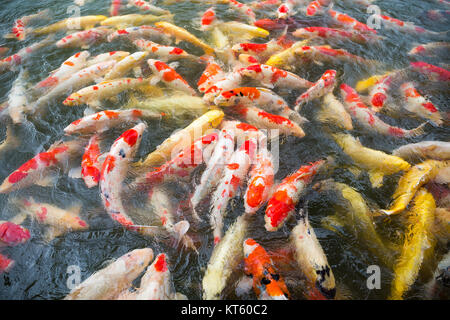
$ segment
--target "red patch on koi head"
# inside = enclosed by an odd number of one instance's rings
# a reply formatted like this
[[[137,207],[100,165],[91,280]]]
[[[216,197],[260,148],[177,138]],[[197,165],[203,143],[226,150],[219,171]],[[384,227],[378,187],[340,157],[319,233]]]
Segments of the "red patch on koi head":
[[[164,254],[161,254],[158,258],[154,266],[156,271],[159,272],[165,272],[168,270],[167,265],[166,258]]]
[[[139,134],[136,130],[132,129],[130,129],[123,133],[119,139],[121,138],[130,146],[134,146],[138,140]]]

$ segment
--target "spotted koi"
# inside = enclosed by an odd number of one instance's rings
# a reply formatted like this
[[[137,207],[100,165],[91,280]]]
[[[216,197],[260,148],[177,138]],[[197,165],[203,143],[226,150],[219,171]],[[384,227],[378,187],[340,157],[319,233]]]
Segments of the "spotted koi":
[[[153,26],[143,25],[141,26],[129,27],[124,29],[120,29],[111,34],[110,34],[107,39],[109,43],[117,39],[124,39],[132,41],[139,39],[148,39],[160,42],[168,45],[171,41],[169,37],[165,34],[161,28],[157,28]]]
[[[201,25],[200,29],[203,31],[209,30],[212,26],[214,26],[217,21],[216,18],[216,14],[213,6],[204,12],[201,18]]]
[[[364,33],[372,33],[376,34],[378,32],[377,31],[363,23],[362,23],[350,16],[346,14],[330,9],[329,8],[328,12],[333,21],[344,28],[353,30],[358,31]]]
[[[391,86],[393,79],[391,75],[386,75],[386,76],[379,80],[375,85],[370,91],[369,93],[370,99],[370,103],[373,111],[375,112],[379,112],[384,106],[388,97],[388,92]]]
[[[198,90],[201,92],[205,92],[217,82],[225,79],[225,73],[222,69],[219,64],[218,64],[213,60],[209,60],[206,67],[197,83]]]
[[[85,183],[88,188],[94,187],[98,185],[100,178],[100,174],[101,168],[103,163],[99,159],[101,153],[99,143],[99,136],[95,133],[90,139],[86,147],[82,158],[81,167],[81,176]]]
[[[173,89],[183,91],[193,96],[197,95],[196,91],[172,68],[163,62],[159,60],[152,59],[148,59],[147,62],[150,68],[157,77],[165,84]]]
[[[184,50],[177,47],[169,46],[162,45],[148,40],[141,39],[137,39],[132,43],[140,50],[142,50],[162,61],[166,62],[174,60],[177,60],[181,58],[189,58],[194,60],[198,59],[197,57],[192,55],[188,53]]]
[[[297,48],[294,52],[296,55],[308,60],[336,63],[342,62],[353,63],[370,64],[367,60],[359,56],[350,53],[344,49],[334,49],[327,46],[304,46],[300,48]]]
[[[299,111],[301,106],[315,99],[320,98],[329,93],[331,93],[336,85],[337,78],[336,77],[336,70],[326,70],[319,80],[315,83],[305,92],[298,97],[296,101],[296,110]]]
[[[56,46],[59,48],[75,48],[79,47],[83,48],[87,48],[92,45],[106,40],[108,35],[114,31],[112,29],[101,27],[97,27],[99,28],[94,28],[70,34],[56,42]]]

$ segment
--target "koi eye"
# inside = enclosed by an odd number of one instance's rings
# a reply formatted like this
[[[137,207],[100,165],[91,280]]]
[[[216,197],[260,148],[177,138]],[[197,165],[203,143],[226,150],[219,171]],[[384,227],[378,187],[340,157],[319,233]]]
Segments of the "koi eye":
[[[242,98],[243,96],[245,95],[241,92],[239,93]]]
[[[124,157],[126,156],[124,150],[122,149],[120,149],[119,154],[122,158],[126,158]]]
[[[280,278],[281,277],[277,274],[271,274],[272,278],[276,281],[278,281]]]
[[[268,279],[264,277],[264,278],[261,279],[261,284],[266,285],[270,284],[271,282],[272,281]]]

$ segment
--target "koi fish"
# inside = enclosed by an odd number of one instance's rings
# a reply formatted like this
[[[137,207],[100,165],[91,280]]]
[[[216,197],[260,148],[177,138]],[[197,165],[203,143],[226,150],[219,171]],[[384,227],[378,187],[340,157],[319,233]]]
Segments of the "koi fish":
[[[271,66],[262,64],[254,64],[252,65],[238,70],[243,76],[251,78],[260,82],[264,86],[269,88],[278,87],[285,87],[295,89],[301,89],[313,87],[313,83],[296,75],[296,74]]]
[[[334,63],[342,62],[368,64],[368,61],[361,57],[350,53],[344,49],[334,49],[327,46],[304,46],[298,48],[294,50],[294,54],[303,58],[307,60],[311,60],[315,62],[320,61]]]
[[[135,52],[134,54],[128,55],[116,63],[110,71],[104,76],[104,80],[111,80],[119,78],[126,76],[129,71],[134,68],[139,66],[144,60],[148,55],[148,52]]]
[[[257,9],[264,9],[268,7],[278,6],[281,4],[281,0],[266,0],[262,1],[254,1],[250,3],[250,6]]]
[[[414,83],[410,82],[406,82],[400,86],[400,90],[405,102],[404,106],[408,111],[418,115],[423,118],[427,119],[434,123],[435,125],[440,126],[443,124],[443,120],[442,116],[439,111],[434,105],[434,104],[425,97],[420,94],[416,89]]]
[[[220,80],[224,80],[225,78],[225,74],[219,64],[212,60],[209,60],[205,69],[202,74],[197,83],[198,90],[201,92],[206,92],[210,88],[217,82]]]
[[[39,12],[35,14],[24,16],[16,20],[15,20],[13,28],[11,33],[4,36],[4,38],[13,38],[17,40],[21,41],[25,40],[29,32],[30,31],[26,28],[29,23],[35,21],[33,20],[41,19],[48,20],[49,18],[49,10],[47,9]]]
[[[18,224],[13,223],[8,221],[0,221],[0,247],[5,246],[15,246],[27,242],[30,237],[30,233],[28,229]]]
[[[148,85],[148,80],[141,78],[122,78],[118,79],[106,81],[84,88],[72,94],[63,101],[63,104],[67,106],[73,106],[83,104],[87,104],[93,106],[99,105],[99,101],[107,98],[113,97],[122,92],[128,90],[137,90],[142,87]]]
[[[122,15],[118,16],[110,17],[100,22],[100,26],[108,26],[115,27],[121,30],[123,27],[136,26],[140,26],[154,23],[158,23],[162,21],[172,21],[174,15],[172,14],[158,15],[158,16],[150,14],[140,15],[142,14],[129,14],[127,15]]]
[[[226,0],[227,4],[229,4],[231,8],[235,10],[247,18],[249,22],[253,24],[256,20],[256,16],[251,7],[241,2],[234,0]]]
[[[307,16],[314,16],[317,14],[325,13],[324,12],[324,7],[329,5],[331,1],[329,0],[314,0],[316,1],[311,1],[308,5],[305,10]]]
[[[256,37],[265,38],[271,34],[267,30],[257,27],[253,25],[250,25],[235,21],[228,21],[230,22],[225,22],[218,25],[221,30],[226,33],[233,37],[244,38],[251,38]]]
[[[147,126],[143,123],[140,123],[131,129],[124,132],[113,144],[107,156],[106,157],[101,170],[100,186],[101,192],[101,197],[106,210],[112,219],[127,227],[134,224],[128,216],[122,204],[121,196],[121,185],[126,176],[128,164],[130,160],[133,156],[140,143],[143,133]]]
[[[10,259],[7,257],[1,254],[0,255],[0,274],[9,272],[14,265],[15,263],[15,261]]]
[[[88,115],[73,122],[64,129],[65,134],[84,134],[101,133],[113,127],[120,125],[121,123],[136,122],[145,117],[155,117],[159,119],[160,115],[147,110],[131,109],[126,110],[106,110],[90,115]]]
[[[244,87],[239,88],[235,88],[231,90],[221,92],[219,96],[214,99],[214,102],[217,106],[226,107],[236,106],[241,107],[257,105],[267,112],[274,112],[300,125],[304,123],[306,120],[288,106],[285,100],[270,90],[264,88]]]
[[[300,95],[297,99],[295,108],[297,113],[303,105],[313,100],[321,97],[327,94],[332,92],[336,84],[336,70],[326,70],[319,80],[310,87],[309,87],[307,91]]]
[[[324,160],[320,160],[308,165],[302,166],[294,173],[283,179],[276,189],[269,201],[265,213],[265,229],[272,232],[278,230],[293,213],[303,190],[311,181],[319,169],[325,165],[326,161]]]
[[[295,12],[294,8],[298,3],[300,1],[292,0],[285,0],[277,9],[277,15],[278,19],[286,19],[295,14]]]
[[[243,64],[243,65],[247,65],[247,66],[255,64],[260,64],[260,61],[256,58],[253,56],[246,54],[240,54],[238,57],[239,62]]]
[[[92,58],[87,61],[87,66],[91,66],[99,63],[113,60],[117,62],[131,54],[129,52],[121,51],[111,51],[109,52],[103,53],[96,56]]]
[[[440,81],[446,82],[450,81],[450,71],[447,70],[437,66],[420,61],[416,62],[412,62],[410,63],[410,67],[414,70],[428,77],[429,80],[437,82],[442,82]]]
[[[423,141],[421,142],[404,145],[392,151],[393,155],[400,157],[406,160],[415,159],[427,159],[446,160],[450,160],[450,142],[438,141]]]
[[[141,39],[137,39],[132,43],[140,50],[146,51],[148,55],[149,53],[156,57],[160,60],[166,62],[183,58],[188,58],[193,60],[197,60],[198,58],[177,47],[161,45],[157,43],[147,40]]]
[[[369,94],[370,98],[370,103],[373,111],[375,112],[379,112],[384,106],[388,97],[388,92],[391,86],[393,79],[393,78],[390,73],[378,81],[377,82],[374,87],[370,90]]]
[[[107,17],[102,15],[88,15],[90,16],[85,16],[70,18],[65,19],[51,25],[33,30],[33,34],[34,33],[38,35],[44,34],[55,33],[62,31],[66,31],[74,29],[83,29],[85,30],[93,28],[97,24],[98,24],[107,19]]]
[[[285,117],[269,113],[259,108],[249,106],[251,107],[245,107],[237,108],[236,113],[243,118],[244,121],[260,129],[274,129],[279,130],[280,134],[297,136],[299,138],[303,138],[305,134],[302,128],[296,123],[292,121]]]
[[[83,68],[87,67],[87,60],[90,56],[90,52],[86,51],[76,53],[62,63],[60,67],[56,70],[48,77],[40,82],[35,86],[36,90],[40,90],[43,89],[48,90],[54,87],[58,84],[68,79],[72,75]]]
[[[147,1],[139,0],[129,0],[128,2],[128,6],[131,7],[135,7],[141,10],[142,11],[146,11],[154,13],[158,15],[161,15],[170,14],[170,11],[163,9],[153,5]]]
[[[115,16],[119,15],[121,6],[122,4],[122,0],[113,0],[111,1],[110,12],[110,16]]]
[[[244,197],[245,212],[249,214],[254,214],[266,203],[269,197],[269,194],[274,182],[274,173],[273,156],[266,146],[262,146],[260,142],[260,149],[257,154],[255,161],[249,174],[249,178],[246,191]]]
[[[391,175],[403,170],[407,170],[410,168],[410,164],[402,159],[396,156],[389,155],[381,151],[372,149],[365,147],[355,138],[348,134],[337,133],[332,135],[337,144],[342,148],[343,152],[347,154],[355,163],[359,167],[368,171],[370,180],[373,187],[377,187],[381,186],[384,175]]]
[[[393,72],[388,72],[383,75],[375,75],[363,80],[358,81],[355,88],[357,92],[361,92],[359,93],[366,91],[372,87],[381,80],[388,75],[392,73]]]
[[[67,162],[72,158],[82,153],[82,149],[84,145],[84,141],[80,140],[73,140],[64,142],[60,141],[56,142],[46,151],[40,153],[22,165],[12,173],[5,179],[0,187],[0,193],[7,193],[31,186],[35,183],[39,183],[39,179],[45,178],[49,173],[50,170],[57,166],[67,167]]]
[[[330,123],[334,124],[339,127],[346,130],[353,130],[352,120],[350,115],[340,101],[330,92],[330,93],[325,94],[322,101],[321,108],[318,113],[317,118],[320,122],[325,123]]]
[[[394,273],[394,278],[391,284],[391,292],[389,298],[391,300],[401,300],[404,295],[415,281],[417,277],[424,258],[424,251],[430,247],[433,240],[430,234],[434,218],[434,213],[436,206],[433,196],[423,188],[418,191],[414,201],[414,205],[407,214],[408,223],[403,246],[399,256],[393,269]]]
[[[450,161],[427,160],[412,167],[402,176],[398,182],[398,186],[392,197],[393,198],[393,202],[388,210],[381,210],[381,212],[387,215],[393,215],[402,212],[413,198],[419,188],[436,177],[440,169],[450,166]]]
[[[336,294],[336,290],[335,279],[331,268],[327,260],[325,253],[316,236],[314,230],[311,226],[307,215],[301,215],[301,218],[297,221],[297,225],[292,229],[291,236],[291,241],[295,249],[295,259],[300,268],[310,283],[313,291],[318,290],[320,294],[329,299],[333,299]]]
[[[244,254],[242,244],[245,239],[249,223],[247,215],[244,214],[238,217],[234,223],[229,227],[221,241],[215,246],[210,259],[208,263],[207,268],[202,281],[203,299],[206,300],[218,300],[222,298],[222,294],[227,284],[227,281],[236,269],[244,257]]]
[[[288,70],[294,69],[295,64],[298,63],[298,57],[295,53],[296,49],[306,46],[309,41],[308,39],[302,41],[296,42],[290,47],[282,51],[271,56],[265,63],[267,65]]]
[[[162,29],[164,33],[176,37],[176,44],[180,41],[186,41],[196,46],[202,48],[206,55],[212,55],[215,50],[211,47],[190,33],[186,30],[182,28],[165,21],[155,23],[155,26]]]
[[[244,255],[245,273],[251,276],[253,281],[253,289],[259,300],[288,300],[290,295],[284,280],[277,271],[269,255],[265,249],[252,238],[249,238],[244,241],[243,245]]]
[[[354,31],[350,31],[325,27],[306,27],[295,30],[292,35],[299,38],[310,39],[318,37],[326,39],[331,39],[339,41],[344,41],[349,40],[354,42],[363,44],[368,43],[373,43],[379,40],[381,38],[367,34]]]
[[[329,15],[335,23],[341,26],[346,29],[349,29],[357,31],[364,33],[372,33],[376,34],[378,32],[377,31],[363,23],[362,23],[350,16],[346,14],[330,9],[328,11]]]
[[[375,14],[374,17],[379,19],[383,24],[385,28],[396,30],[402,32],[410,33],[415,35],[417,34],[421,34],[429,36],[437,36],[441,33],[431,31],[415,25],[411,22],[407,22],[396,19],[385,15]]]
[[[249,54],[260,59],[261,60],[265,61],[271,56],[288,48],[292,45],[282,43],[279,39],[273,39],[266,43],[252,43],[246,42],[233,45],[231,49],[235,54]]]
[[[159,60],[152,59],[148,59],[147,62],[150,68],[158,79],[168,86],[176,90],[182,91],[190,94],[193,96],[197,95],[194,89],[172,68],[163,62]]]
[[[415,55],[425,57],[433,57],[441,54],[443,55],[447,53],[450,48],[450,43],[446,42],[432,42],[426,44],[418,45],[413,48],[409,51],[408,55],[413,56]]]
[[[101,170],[103,162],[99,161],[99,158],[101,155],[99,144],[99,136],[95,133],[90,139],[87,146],[85,147],[85,151],[82,158],[81,167],[81,175],[87,187],[90,188],[97,186],[100,180]]]
[[[235,130],[226,128],[223,128],[220,132],[216,145],[213,152],[201,177],[200,182],[196,187],[193,194],[190,199],[191,206],[193,209],[194,215],[199,221],[200,219],[196,211],[196,208],[202,199],[218,184],[224,168],[233,153],[234,149]]]
[[[210,222],[213,228],[214,240],[214,245],[220,242],[222,236],[223,218],[225,214],[229,200],[234,197],[239,187],[243,185],[245,178],[255,156],[257,145],[257,139],[253,137],[244,142],[239,149],[231,155],[229,162],[224,169],[223,175],[220,181],[219,181],[216,189],[212,196],[210,215]]]
[[[201,18],[201,25],[200,29],[203,31],[207,31],[208,30],[214,25],[217,20],[216,19],[216,14],[213,6],[204,12]]]
[[[206,103],[213,103],[215,98],[220,95],[221,92],[225,91],[230,90],[237,87],[243,81],[243,76],[238,72],[233,72],[226,74],[224,79],[215,82],[215,77],[211,80],[212,85],[208,87],[203,97],[203,101]]]
[[[13,123],[18,124],[22,123],[26,121],[24,113],[31,110],[28,100],[26,92],[26,86],[28,75],[27,71],[22,70],[17,78],[13,83],[11,90],[8,96],[8,101],[7,103],[8,107],[8,111]]]
[[[153,251],[150,247],[131,251],[120,257],[106,267],[94,273],[88,278],[73,289],[63,300],[108,300],[113,298],[132,285],[132,282],[142,273],[153,258]]]
[[[70,34],[56,42],[56,46],[59,48],[74,48],[79,47],[84,48],[88,48],[92,45],[106,40],[108,35],[114,31],[111,29],[102,27],[98,27]]]
[[[400,138],[404,138],[420,136],[424,133],[424,126],[428,123],[424,123],[418,127],[410,130],[404,129],[390,125],[384,122],[374,114],[374,112],[367,107],[353,88],[343,82],[340,87],[342,96],[345,102],[344,107],[345,105],[347,111],[351,114],[352,118],[356,119],[364,128],[378,133],[384,135]]]
[[[123,29],[116,30],[116,31],[108,36],[108,42],[111,42],[117,39],[124,39],[132,41],[139,39],[148,39],[164,43],[164,44],[168,44],[171,42],[169,37],[162,31],[162,29],[151,26],[145,25],[141,25],[143,26],[138,26],[130,27]]]

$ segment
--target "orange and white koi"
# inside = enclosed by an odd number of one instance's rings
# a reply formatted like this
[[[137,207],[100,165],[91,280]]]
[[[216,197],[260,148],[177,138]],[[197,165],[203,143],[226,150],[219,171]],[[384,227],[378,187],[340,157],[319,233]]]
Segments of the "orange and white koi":
[[[222,239],[223,218],[226,212],[228,203],[235,195],[239,187],[243,185],[244,180],[255,157],[257,146],[257,142],[256,137],[252,137],[242,143],[239,149],[232,154],[229,162],[224,169],[223,175],[217,186],[215,191],[212,196],[211,204],[210,221],[213,228],[214,240],[214,246]]]
[[[209,30],[214,24],[215,26],[215,22],[217,22],[216,17],[217,19],[216,14],[213,6],[204,12],[201,18],[201,25],[200,29],[203,31]]]
[[[222,69],[219,64],[212,60],[209,60],[206,67],[197,83],[197,87],[199,91],[204,93],[205,92],[216,83],[220,80],[224,80],[226,76],[225,77],[225,73]]]
[[[193,194],[190,199],[191,206],[197,218],[196,208],[202,199],[216,186],[219,181],[225,166],[229,161],[230,158],[233,153],[235,144],[234,142],[235,136],[235,131],[231,128],[223,128],[220,133],[214,150],[201,177],[200,182],[196,187]]]
[[[96,56],[92,58],[87,61],[87,66],[90,66],[103,62],[114,60],[117,62],[121,60],[130,54],[129,52],[121,51],[111,51],[109,52],[103,53]]]
[[[0,246],[14,246],[25,243],[30,237],[30,233],[28,229],[18,224],[7,221],[0,221]]]
[[[10,259],[4,255],[0,254],[0,274],[9,272],[13,266],[14,266],[15,262],[14,260]]]
[[[415,55],[428,57],[432,57],[441,54],[443,55],[447,53],[450,48],[450,43],[446,42],[432,42],[430,43],[418,45],[413,48],[409,51],[408,55]]]
[[[126,176],[129,162],[134,155],[139,145],[142,138],[142,135],[147,126],[143,123],[139,123],[134,127],[124,132],[120,137],[116,139],[106,157],[102,167],[100,181],[101,197],[106,210],[112,219],[127,227],[133,225],[133,223],[126,213],[122,203],[121,197],[122,183]]]
[[[190,173],[197,167],[203,163],[208,161],[212,153],[218,139],[218,133],[211,133],[203,136],[192,143],[192,145],[186,148],[176,155],[170,160],[163,165],[150,172],[145,175],[145,183],[151,185],[159,184],[171,178],[175,177],[177,180],[189,177]]]
[[[434,104],[425,97],[420,94],[416,89],[414,83],[410,82],[406,82],[401,85],[400,88],[405,103],[404,106],[408,111],[416,114],[421,117],[429,120],[438,126],[443,125],[443,118],[439,111]]]
[[[333,21],[344,28],[353,30],[358,31],[364,33],[372,33],[376,34],[378,32],[377,31],[363,23],[362,23],[350,16],[346,14],[330,9],[329,8],[328,12]]]
[[[220,95],[221,92],[229,90],[238,87],[242,80],[243,80],[243,76],[238,72],[231,72],[227,74],[222,80],[216,81],[215,78],[221,78],[221,76],[218,72],[218,76],[213,78],[208,82],[208,89],[206,89],[203,99],[206,103],[213,103],[215,98]],[[214,81],[213,85],[209,86],[209,85]]]
[[[22,17],[16,20],[15,21],[12,30],[11,34],[8,34],[3,37],[8,38],[13,38],[18,40],[21,41],[25,40],[26,37],[28,33],[29,29],[26,29],[27,25],[34,20],[41,19],[49,19],[49,11],[50,10],[46,9],[35,14],[27,16]]]
[[[296,104],[295,108],[298,112],[303,105],[313,100],[321,97],[327,94],[332,92],[336,84],[337,79],[336,78],[336,70],[326,70],[319,80],[312,85],[308,90],[299,96],[296,100]]]
[[[230,6],[233,9],[237,11],[243,15],[248,19],[250,23],[252,23],[256,21],[256,16],[251,7],[241,2],[234,0],[226,0],[226,1]]]
[[[295,54],[307,60],[313,60],[314,62],[321,61],[335,63],[344,62],[351,63],[355,63],[368,64],[367,60],[359,56],[352,54],[344,49],[334,49],[327,46],[304,46],[294,50]]]
[[[314,0],[316,1],[311,1],[308,5],[305,10],[307,16],[315,16],[316,14],[320,14],[324,12],[324,7],[329,5],[331,1],[329,0]]]
[[[164,33],[176,37],[176,44],[180,41],[186,41],[198,47],[202,48],[206,55],[212,55],[215,50],[211,47],[190,33],[186,30],[182,28],[165,21],[155,23],[155,26],[162,29]]]
[[[72,94],[63,101],[63,104],[67,106],[73,106],[82,104],[86,104],[90,105],[95,106],[100,102],[98,101],[105,99],[115,96],[121,92],[128,90],[136,90],[148,84],[148,79],[138,78],[122,78],[118,79],[106,81],[84,88]]]
[[[307,80],[302,78],[295,74],[272,66],[261,64],[255,64],[238,70],[242,75],[253,79],[258,81],[264,86],[269,88],[278,87],[297,89],[311,88],[314,84]]]
[[[174,89],[186,92],[194,96],[197,95],[196,91],[172,68],[163,62],[159,60],[152,59],[148,59],[147,62],[150,68],[158,79],[168,86]]]
[[[283,99],[270,90],[265,88],[244,87],[241,87],[226,91],[222,91],[214,100],[214,102],[217,106],[226,107],[231,107],[236,106],[241,107],[258,105],[257,106],[268,112],[275,113],[287,118],[290,120],[295,122],[300,125],[307,121],[295,111],[291,109]]]
[[[116,30],[116,31],[108,36],[108,42],[111,42],[116,39],[126,39],[132,41],[142,38],[144,39],[148,39],[160,42],[167,44],[171,42],[170,38],[164,33],[162,29],[153,26],[143,25],[142,26],[128,27],[128,28]]]
[[[27,76],[27,72],[22,69],[18,77],[13,83],[11,90],[9,94],[7,103],[8,107],[8,112],[14,124],[19,124],[25,122],[25,112],[31,110],[28,100],[26,92]]]
[[[99,43],[106,40],[108,35],[114,31],[112,29],[101,27],[100,27],[90,29],[81,31],[68,35],[56,42],[56,46],[59,48],[74,48],[78,47],[83,48],[89,48],[91,45]]]
[[[305,133],[301,127],[296,123],[283,116],[273,114],[256,107],[248,106],[250,107],[241,107],[236,108],[236,113],[241,116],[244,121],[260,129],[274,129],[279,130],[280,134],[291,135],[301,138],[305,137]]]
[[[252,238],[248,238],[243,242],[244,258],[244,272],[252,277],[254,291],[259,300],[288,300],[290,296],[288,289],[283,279],[275,268],[271,258],[265,249]]]
[[[430,64],[420,61],[416,62],[412,62],[410,63],[410,67],[414,70],[428,77],[428,79],[432,81],[439,82],[443,81],[446,82],[450,81],[450,71],[446,69]]]
[[[110,12],[110,16],[116,16],[120,14],[121,4],[122,6],[122,0],[113,0],[111,1]]]
[[[152,260],[154,256],[152,248],[145,248],[143,249],[136,249],[125,254],[117,259],[106,267],[94,273],[76,287],[63,299],[66,300],[110,300],[116,297],[123,291],[132,286],[132,282],[141,274]]]
[[[142,11],[146,11],[154,13],[158,15],[170,14],[170,11],[163,9],[152,4],[147,1],[139,0],[129,0],[128,2],[128,6],[131,7],[135,7],[141,10]]]
[[[384,106],[388,97],[388,92],[391,86],[393,79],[392,75],[390,73],[379,80],[378,80],[374,87],[370,90],[369,94],[370,98],[370,103],[373,111],[375,112],[379,112]]]
[[[374,17],[380,19],[380,21],[382,21],[384,27],[391,29],[397,30],[401,32],[405,32],[410,33],[415,35],[417,34],[421,34],[425,35],[434,36],[440,35],[440,33],[424,29],[424,28],[415,25],[411,22],[404,21],[393,18],[389,16],[383,15],[377,15],[378,14],[374,15]]]
[[[285,178],[276,189],[269,201],[265,213],[265,227],[267,231],[277,231],[293,213],[302,193],[305,188],[311,181],[319,169],[325,165],[326,161],[324,160],[320,160],[308,165],[302,166],[294,173]]]
[[[102,62],[83,69],[75,73],[68,79],[59,83],[46,94],[42,96],[35,102],[33,106],[35,110],[42,106],[46,103],[55,98],[73,91],[78,90],[97,79],[103,76],[116,64],[116,60],[111,60]]]
[[[38,90],[42,88],[49,89],[54,87],[58,84],[68,79],[72,75],[86,66],[86,62],[90,55],[89,51],[83,51],[75,54],[63,62],[59,68],[55,71],[48,77],[38,83],[35,87]]]
[[[40,153],[22,165],[12,173],[5,179],[0,187],[0,193],[7,193],[30,186],[48,174],[50,170],[58,166],[66,167],[68,162],[71,158],[81,154],[84,143],[82,140],[73,140],[64,142],[60,141],[56,142],[46,151]]]
[[[143,118],[150,117],[160,117],[160,115],[147,110],[133,109],[127,109],[125,110],[106,110],[90,115],[88,115],[73,122],[64,129],[65,134],[84,134],[101,133],[122,123],[136,122]]]
[[[407,130],[398,127],[392,126],[384,122],[378,117],[377,117],[373,111],[366,106],[354,89],[345,83],[340,86],[342,96],[345,102],[344,105],[346,109],[351,115],[355,119],[365,128],[380,134],[399,138],[406,137],[413,137],[421,135],[425,132],[423,128],[427,123],[425,123],[416,128]]]
[[[184,50],[180,48],[176,47],[163,45],[147,40],[141,39],[136,39],[133,43],[139,50],[143,50],[160,60],[166,62],[183,58],[197,59],[197,57],[192,55],[188,53]]]
[[[249,54],[258,58],[264,61],[272,55],[285,49],[289,48],[293,43],[286,43],[281,39],[273,39],[266,43],[239,43],[232,46],[231,50],[236,54]]]
[[[148,55],[148,52],[138,52],[128,55],[116,63],[110,71],[104,76],[104,80],[111,80],[123,77],[127,75],[129,71],[136,67],[140,66]]]
[[[95,133],[90,139],[86,147],[82,158],[81,167],[81,175],[87,187],[90,188],[97,186],[99,182],[100,178],[100,173],[102,164],[99,160],[100,155],[101,155],[99,143],[99,136]]]
[[[17,66],[22,64],[36,51],[44,47],[49,45],[53,42],[53,38],[51,36],[41,41],[36,43],[35,43],[28,47],[21,49],[17,53],[10,56],[6,58],[0,60],[0,73],[10,70],[15,70]]]
[[[273,157],[271,153],[267,148],[266,143],[260,141],[259,150],[256,156],[255,163],[250,171],[247,187],[244,197],[245,212],[251,214],[256,213],[267,201],[274,182],[274,172]]]
[[[374,43],[380,39],[380,37],[369,34],[359,32],[355,31],[349,31],[340,29],[336,29],[325,27],[306,27],[304,28],[300,28],[296,30],[291,34],[294,36],[300,38],[310,39],[318,37],[326,39],[331,39],[341,41],[349,40],[354,42],[363,44],[368,43]]]
[[[314,230],[311,226],[307,215],[301,215],[300,219],[297,221],[297,225],[292,229],[291,240],[295,249],[295,259],[308,280],[312,291],[310,295],[313,296],[323,296],[328,299],[333,299],[336,294],[336,288],[334,275],[321,245],[316,236]],[[314,291],[319,291],[318,294]]]

